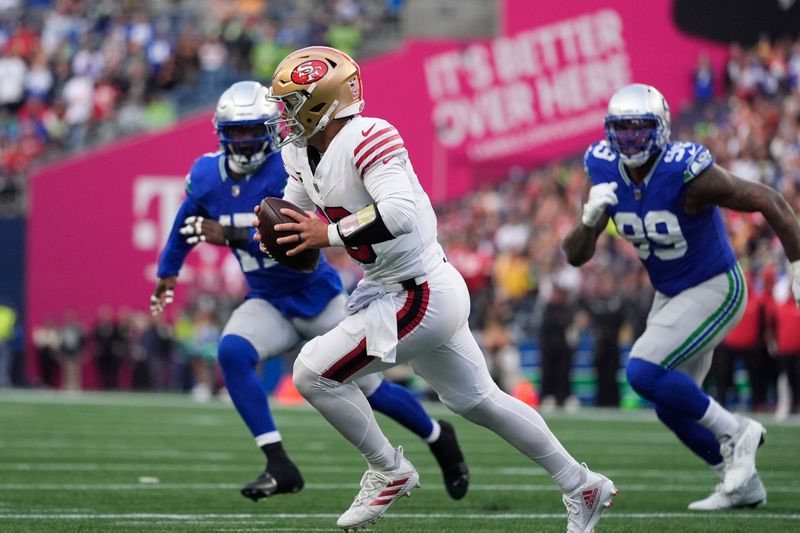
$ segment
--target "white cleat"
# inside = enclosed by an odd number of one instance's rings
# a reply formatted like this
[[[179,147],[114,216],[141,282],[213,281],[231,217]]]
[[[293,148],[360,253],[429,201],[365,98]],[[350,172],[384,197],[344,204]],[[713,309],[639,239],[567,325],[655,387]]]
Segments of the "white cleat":
[[[402,496],[411,496],[411,491],[420,486],[418,473],[410,462],[403,457],[402,447],[398,447],[396,451],[400,465],[397,469],[386,472],[367,470],[361,479],[361,488],[353,503],[348,510],[339,517],[336,525],[346,531],[355,530],[374,523],[384,515],[389,506]]]
[[[756,453],[759,446],[763,444],[766,431],[761,423],[746,417],[736,415],[740,423],[738,431],[732,436],[721,439],[720,450],[724,463],[724,469],[723,488],[725,493],[731,494],[742,488],[756,472]]]
[[[613,497],[619,493],[611,480],[600,474],[591,471],[583,464],[587,475],[586,482],[569,494],[564,494],[562,500],[567,509],[568,515],[567,533],[594,533],[594,527],[599,520],[603,511],[613,505]]]
[[[688,509],[695,511],[716,511],[746,507],[754,508],[762,504],[765,504],[767,500],[767,494],[764,485],[757,472],[748,480],[749,481],[734,493],[725,493],[723,483],[718,483],[713,493],[704,499],[693,502],[689,504]]]

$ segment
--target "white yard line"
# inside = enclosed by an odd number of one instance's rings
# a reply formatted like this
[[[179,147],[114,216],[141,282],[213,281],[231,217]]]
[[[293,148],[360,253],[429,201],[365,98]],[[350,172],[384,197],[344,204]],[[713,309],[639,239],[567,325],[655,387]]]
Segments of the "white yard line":
[[[272,515],[240,513],[223,514],[217,513],[200,513],[196,514],[178,513],[122,513],[118,514],[106,513],[6,513],[0,512],[0,521],[7,519],[54,520],[85,520],[90,519],[113,520],[144,520],[185,521],[211,521],[218,520],[226,522],[241,520],[269,521],[293,519],[325,519],[338,517],[338,513],[280,513]],[[633,519],[704,518],[742,520],[754,519],[761,520],[800,520],[800,514],[796,513],[787,514],[746,512],[692,513],[686,512],[624,513],[609,511],[603,515],[603,519]],[[564,519],[564,513],[388,513],[385,518],[398,519],[421,519],[516,520],[541,519]]]
[[[0,483],[0,491],[105,491],[116,490],[120,491],[133,490],[232,490],[241,488],[239,483]],[[553,483],[539,484],[477,484],[471,483],[470,491],[488,492],[559,492]],[[712,486],[710,482],[707,487],[693,483],[688,485],[670,484],[618,484],[620,489],[626,492],[704,492]],[[304,490],[358,490],[356,481],[352,483],[307,483]],[[770,485],[767,489],[772,493],[800,494],[800,486]],[[431,486],[439,486],[438,482],[431,482]]]
[[[63,463],[0,463],[0,471],[23,472],[127,472],[143,473],[164,472],[228,472],[237,471],[255,473],[262,467],[262,463],[257,460],[249,462],[228,463],[223,465],[213,464],[187,464],[113,463],[89,463],[85,462]],[[603,469],[603,473],[613,478],[617,477],[632,479],[667,478],[673,481],[698,481],[711,483],[715,481],[715,476],[710,469],[699,467],[695,469],[651,469],[621,468]],[[473,475],[489,474],[516,477],[546,476],[544,469],[533,467],[470,467]],[[302,470],[307,473],[348,474],[358,475],[361,463],[348,466],[328,466],[305,465]],[[770,471],[764,476],[771,480],[795,480],[798,476],[792,471]],[[431,470],[436,468],[432,465],[427,465]]]

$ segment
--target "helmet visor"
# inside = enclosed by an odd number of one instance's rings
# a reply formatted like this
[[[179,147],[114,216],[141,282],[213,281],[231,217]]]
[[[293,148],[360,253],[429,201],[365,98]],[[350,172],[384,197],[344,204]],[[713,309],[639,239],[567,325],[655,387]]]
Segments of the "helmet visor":
[[[232,157],[244,168],[252,171],[251,167],[258,165],[265,159],[267,154],[277,150],[279,143],[279,135],[277,129],[270,121],[258,120],[250,121],[220,122],[216,125],[221,145],[227,154]]]
[[[649,153],[656,140],[658,127],[658,121],[653,118],[624,118],[608,117],[606,121],[606,132],[613,149],[619,153],[628,156],[632,156],[644,152]]]

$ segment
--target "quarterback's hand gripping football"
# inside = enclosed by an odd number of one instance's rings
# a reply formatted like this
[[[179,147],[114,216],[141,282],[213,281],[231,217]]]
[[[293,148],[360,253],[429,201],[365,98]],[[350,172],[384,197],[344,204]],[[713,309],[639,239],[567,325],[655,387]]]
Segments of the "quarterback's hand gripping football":
[[[150,298],[150,311],[153,316],[156,316],[163,312],[166,306],[174,301],[174,291],[177,281],[177,277],[173,276],[167,276],[169,277],[159,278],[153,293]]]
[[[184,221],[184,225],[180,228],[179,233],[185,236],[186,242],[193,245],[202,242],[206,242],[220,246],[227,246],[228,244],[224,231],[224,227],[216,221],[199,216],[189,216]]]
[[[590,227],[594,227],[598,222],[609,205],[616,205],[618,201],[615,191],[619,185],[615,182],[597,184],[591,187],[588,200],[583,206],[582,219],[583,224]]]
[[[796,260],[791,264],[792,268],[792,290],[796,304],[800,308],[800,260]]]
[[[275,225],[274,229],[277,231],[284,231],[297,232],[292,235],[278,238],[276,242],[282,245],[297,245],[286,252],[286,256],[293,256],[300,253],[309,248],[323,248],[329,246],[328,233],[328,224],[323,221],[311,211],[305,211],[305,216],[290,209],[282,208],[281,213],[294,219],[297,223],[285,223]]]

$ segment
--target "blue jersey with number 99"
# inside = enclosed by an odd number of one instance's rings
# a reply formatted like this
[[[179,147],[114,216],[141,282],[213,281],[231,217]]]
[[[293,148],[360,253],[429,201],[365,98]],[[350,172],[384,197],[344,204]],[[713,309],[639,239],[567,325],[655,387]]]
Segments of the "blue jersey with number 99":
[[[619,158],[604,140],[590,146],[584,157],[584,168],[593,185],[608,182],[617,182],[618,204],[606,208],[619,233],[632,243],[647,271],[655,289],[671,297],[733,267],[736,261],[717,206],[707,206],[693,216],[684,212],[684,202],[687,184],[713,164],[713,157],[707,149],[699,144],[677,142],[669,143],[661,153],[642,184],[637,184],[630,179]]]

